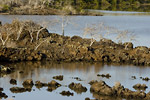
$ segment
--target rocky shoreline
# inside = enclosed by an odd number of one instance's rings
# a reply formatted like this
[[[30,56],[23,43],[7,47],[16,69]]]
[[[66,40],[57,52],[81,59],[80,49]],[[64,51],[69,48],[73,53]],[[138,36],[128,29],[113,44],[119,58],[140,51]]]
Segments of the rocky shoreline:
[[[0,60],[1,62],[6,61],[10,62],[21,61],[38,61],[42,60],[57,61],[63,61],[67,62],[78,61],[83,61],[100,62],[121,63],[139,65],[150,65],[150,48],[144,46],[140,46],[133,48],[133,44],[130,42],[128,42],[121,44],[116,43],[111,40],[107,39],[102,39],[99,41],[95,41],[90,47],[91,41],[91,39],[82,38],[78,36],[68,37],[70,36],[64,36],[57,34],[53,33],[49,33],[47,29],[43,29],[41,32],[33,31],[32,35],[29,30],[27,30],[29,26],[25,26],[25,27],[20,34],[19,39],[15,39],[18,37],[17,29],[15,29],[14,25],[19,24],[19,22],[14,22],[11,24],[2,25],[2,27],[5,27],[14,29],[10,31],[16,30],[14,32],[9,35],[8,39],[5,44],[2,44],[2,39],[0,42]],[[2,32],[1,35],[2,33],[3,38],[7,38],[7,36],[6,32]],[[36,24],[31,22],[26,22],[27,23],[29,23]],[[18,25],[18,27],[22,27],[20,26]]]

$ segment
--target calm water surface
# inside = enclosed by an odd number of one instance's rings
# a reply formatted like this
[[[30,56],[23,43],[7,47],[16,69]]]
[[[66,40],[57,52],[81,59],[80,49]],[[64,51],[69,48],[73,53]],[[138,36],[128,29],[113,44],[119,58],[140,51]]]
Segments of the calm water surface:
[[[150,67],[144,67],[128,65],[116,65],[112,64],[110,65],[99,63],[89,63],[85,62],[71,63],[57,63],[51,62],[45,61],[47,62],[25,62],[6,65],[10,66],[15,67],[16,71],[15,72],[11,74],[6,76],[0,77],[0,87],[4,87],[4,92],[10,97],[8,98],[12,98],[15,100],[40,100],[44,98],[44,99],[57,100],[83,100],[87,97],[93,98],[97,97],[97,96],[90,93],[89,88],[90,90],[90,85],[88,85],[88,82],[92,80],[104,80],[108,85],[113,86],[115,82],[120,82],[125,87],[135,91],[132,87],[134,85],[138,83],[145,84],[149,87],[145,92],[149,92],[150,88],[150,82],[146,82],[141,80],[140,77],[144,77],[149,76],[150,68]],[[50,82],[55,75],[63,75],[65,80],[61,81],[56,81],[62,84],[62,86],[52,92],[48,92],[46,87],[39,89],[35,87],[33,87],[31,92],[20,93],[16,94],[15,93],[11,93],[9,89],[14,86],[9,84],[9,82],[12,78],[17,80],[17,86],[23,87],[22,86],[22,82],[27,79],[33,79],[34,82],[38,80],[42,81],[43,82]],[[88,88],[88,90],[86,93],[78,94],[71,90],[67,87],[64,85],[69,85],[71,82],[80,83]],[[68,90],[74,93],[74,96],[66,97],[68,96],[63,96],[59,93],[63,91],[64,90]],[[110,79],[99,77],[97,77],[97,74],[107,74],[108,72],[111,76],[112,77]],[[78,77],[82,79],[82,81],[78,81],[72,78],[73,77]],[[136,79],[132,80],[131,76],[135,76],[138,78]],[[25,71],[24,72],[23,74],[18,73],[21,71]],[[15,98],[11,97],[15,95]]]

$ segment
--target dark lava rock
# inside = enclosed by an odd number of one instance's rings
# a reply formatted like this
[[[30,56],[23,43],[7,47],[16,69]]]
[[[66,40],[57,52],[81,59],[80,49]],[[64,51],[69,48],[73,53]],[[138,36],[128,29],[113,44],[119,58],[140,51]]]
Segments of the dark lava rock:
[[[90,90],[91,92],[100,94],[110,96],[114,94],[114,92],[111,87],[107,85],[104,81],[99,81],[101,82],[97,82],[92,85],[91,86]]]
[[[48,87],[47,91],[52,92],[52,91],[57,89],[57,88],[61,86],[62,85],[58,83],[54,80],[52,80],[52,81],[48,83]]]
[[[60,87],[62,85],[60,84],[54,80],[53,80],[47,84],[49,85],[47,86],[52,87]]]
[[[85,98],[85,100],[90,100],[90,98]]]
[[[60,94],[64,96],[73,96],[74,94],[69,91],[62,91]]]
[[[57,89],[59,87],[48,87],[47,91],[51,92]]]
[[[136,79],[136,76],[131,76],[132,79]]]
[[[88,83],[91,85],[95,83],[98,82],[97,80],[93,80]]]
[[[83,81],[78,77],[73,77],[73,79],[76,79],[78,81]]]
[[[17,81],[15,79],[11,79],[10,82],[10,84],[15,85],[17,85]]]
[[[150,80],[150,78],[146,77],[145,78],[141,78],[143,79],[141,80],[148,81]]]
[[[99,81],[101,82],[97,82],[92,85],[91,86],[90,91],[94,94],[96,94],[100,96],[102,95],[104,96],[108,96],[119,97],[128,99],[143,100],[146,98],[146,93],[145,93],[142,91],[132,91],[128,89],[123,87],[120,83],[121,82],[116,82],[114,86],[112,87],[108,86],[104,81]]]
[[[58,80],[62,81],[63,79],[63,75],[58,75],[60,76],[55,76],[52,78]]]
[[[10,88],[10,91],[13,93],[21,93],[29,91],[30,93],[31,90],[23,88],[24,87],[14,87]]]
[[[0,87],[0,92],[4,91],[2,90],[4,89]]]
[[[75,83],[71,82],[73,83],[69,84],[69,88],[72,90],[73,90],[78,93],[86,92],[87,90],[87,88],[83,86],[81,86],[83,85],[79,83]]]
[[[28,79],[26,80],[21,84],[24,86],[28,86],[29,85],[33,86],[34,84],[32,79]]]
[[[28,79],[26,80],[22,83],[23,87],[29,91],[31,91],[34,84],[32,79]]]
[[[37,81],[36,80],[35,85],[37,88],[41,88],[49,85],[47,83],[43,83],[39,81]]]
[[[5,98],[5,100],[8,96],[4,93],[0,92],[0,99],[3,98]]]
[[[137,84],[132,87],[136,90],[146,90],[146,88],[149,88],[145,85],[147,84]]]
[[[2,26],[2,22],[0,20],[0,26]]]
[[[109,78],[112,76],[109,74],[105,74],[107,75],[103,74],[98,74],[97,76]]]

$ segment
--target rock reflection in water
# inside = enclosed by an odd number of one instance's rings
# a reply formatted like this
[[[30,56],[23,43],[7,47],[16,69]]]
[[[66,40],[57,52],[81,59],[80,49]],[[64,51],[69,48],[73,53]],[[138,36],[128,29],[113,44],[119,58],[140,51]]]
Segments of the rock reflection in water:
[[[64,71],[63,73],[64,75],[66,71],[67,72],[71,73],[77,71],[75,72],[79,71],[83,73],[80,74],[88,75],[89,77],[91,76],[96,77],[91,73],[90,75],[90,71],[95,72],[93,73],[98,73],[101,68],[102,68],[103,64],[101,63],[97,63],[93,64],[84,62],[72,63],[60,63],[44,61],[45,62],[24,62],[13,64],[10,65],[13,66],[14,66],[16,70],[17,71],[13,73],[15,74],[11,74],[10,77],[15,79],[19,79],[17,80],[22,81],[26,79],[27,78],[33,78],[33,75],[37,80],[40,76],[40,74],[50,74],[49,72],[58,70],[59,70],[61,74],[62,71]],[[53,76],[57,75],[57,73],[58,73],[59,76],[59,73],[57,72],[55,73],[53,72]],[[23,71],[23,73],[21,74],[18,72]],[[47,81],[45,80],[43,79],[43,81]],[[68,77],[73,77],[71,76],[70,76]],[[87,76],[86,78],[88,78]]]
[[[113,100],[113,99],[106,96],[107,97],[103,96],[98,97],[94,94],[91,94],[89,90],[90,89],[90,85],[88,84],[91,80],[95,80],[99,81],[101,80],[105,81],[108,85],[113,86],[116,81],[118,81],[125,87],[130,89],[131,90],[135,91],[136,90],[131,87],[137,83],[149,85],[150,83],[149,81],[144,81],[139,78],[142,77],[146,77],[149,75],[150,67],[143,67],[128,65],[113,64],[109,64],[81,62],[76,62],[68,63],[44,61],[42,62],[22,62],[18,63],[4,64],[4,65],[13,67],[15,68],[15,72],[0,78],[0,87],[3,87],[5,91],[4,92],[10,96],[14,96],[15,94],[15,100],[21,100],[19,99],[23,94],[26,98],[24,99],[28,99],[29,97],[34,99],[38,99],[40,97],[46,96],[48,99],[51,95],[53,99],[62,100],[83,100],[87,97],[91,98],[92,99],[96,98],[101,100],[100,98],[108,99]],[[37,84],[36,80],[37,81],[43,83],[43,85],[42,85],[38,88],[35,86],[33,86],[29,96],[26,95],[30,92],[26,92],[22,94],[16,94],[10,93],[10,88],[14,87],[10,83],[11,78],[17,80],[17,84],[16,87],[22,87],[22,82],[28,79],[32,79],[35,84]],[[80,83],[87,88],[87,91],[79,95],[74,91],[70,89],[69,89],[68,85],[73,82],[76,83]],[[48,88],[46,84],[52,81],[53,80],[54,80],[62,85],[62,86],[51,92],[47,92]],[[66,99],[66,96],[63,97],[60,93],[63,91],[69,91],[75,95],[67,98]],[[112,75],[110,79],[99,77],[98,78],[97,74],[104,74],[104,75],[108,74]],[[54,76],[58,76],[59,75],[63,75],[63,79],[62,81],[53,79]],[[114,100],[122,100],[122,99],[114,97]],[[131,77],[131,76],[135,76],[136,78],[134,81]],[[36,96],[38,97],[32,96],[37,94],[41,94],[41,96]],[[145,92],[149,93],[149,86],[148,88]],[[83,80],[79,81],[74,78],[78,78]],[[50,88],[49,88],[49,90],[54,90]]]

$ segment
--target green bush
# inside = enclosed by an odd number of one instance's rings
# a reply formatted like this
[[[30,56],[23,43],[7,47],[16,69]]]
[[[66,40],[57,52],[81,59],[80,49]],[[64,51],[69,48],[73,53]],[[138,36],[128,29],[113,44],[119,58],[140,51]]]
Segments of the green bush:
[[[6,5],[3,5],[2,10],[2,12],[6,12],[10,10],[10,6]]]

